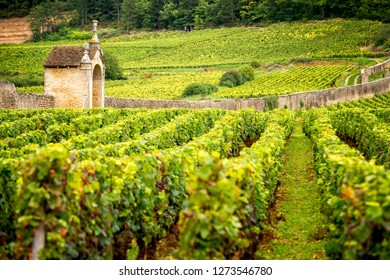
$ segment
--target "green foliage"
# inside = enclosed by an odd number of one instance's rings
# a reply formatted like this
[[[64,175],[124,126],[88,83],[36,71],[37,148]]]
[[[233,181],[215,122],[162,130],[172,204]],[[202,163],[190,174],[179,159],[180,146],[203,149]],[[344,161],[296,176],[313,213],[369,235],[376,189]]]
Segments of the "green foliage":
[[[96,158],[100,156],[122,157],[138,153],[147,152],[157,149],[164,149],[182,145],[205,133],[211,129],[216,121],[224,114],[224,111],[206,110],[202,110],[188,113],[186,109],[182,109],[173,113],[180,115],[185,114],[177,117],[166,123],[172,117],[166,112],[160,111],[145,115],[149,118],[136,118],[137,122],[132,126],[132,122],[127,122],[128,127],[117,127],[114,131],[109,127],[100,132],[102,136],[102,140],[101,144],[112,143],[104,146],[98,145],[100,140],[99,136],[99,132],[93,133],[92,138],[87,140],[88,136],[82,136],[73,138],[67,141],[66,145],[70,144],[72,149],[80,149],[75,153],[82,158]],[[143,120],[150,124],[147,126],[143,125]],[[129,130],[133,133],[129,133],[125,130]],[[124,142],[119,141],[123,138]]]
[[[231,259],[252,258],[269,215],[268,210],[275,197],[285,140],[291,133],[294,123],[295,112],[278,109],[263,113],[253,110],[224,111],[216,110],[162,109],[158,110],[101,108],[92,110],[66,109],[32,110],[0,110],[0,204],[0,217],[1,239],[5,233],[7,245],[0,248],[10,258],[29,259],[35,229],[44,222],[46,233],[46,244],[39,256],[44,259],[101,259],[124,258],[128,243],[135,242],[139,246],[137,259],[153,258],[158,241],[176,228],[180,231],[178,257],[182,259]],[[324,209],[329,218],[330,243],[327,252],[331,258],[360,259],[389,259],[389,215],[390,175],[388,170],[390,133],[388,126],[390,111],[371,109],[390,104],[390,94],[383,94],[367,100],[321,109],[302,110],[305,131],[313,141],[315,158],[314,165],[317,172]],[[343,136],[357,146],[358,150],[351,148],[340,140]],[[14,256],[8,252],[10,243],[14,244]],[[361,106],[365,109],[342,109],[349,106]],[[364,156],[375,159],[368,161]]]
[[[315,161],[314,165],[319,175],[319,181],[323,193],[325,213],[328,215],[330,223],[329,227],[331,238],[330,243],[327,247],[327,253],[330,258],[357,259],[389,259],[390,232],[387,226],[390,220],[389,207],[387,199],[390,193],[389,185],[390,173],[382,166],[375,165],[373,161],[368,162],[358,150],[351,148],[337,137],[329,113],[324,109],[312,109],[304,113],[305,131],[310,137],[314,143]],[[349,124],[352,128],[355,124]]]
[[[250,64],[252,68],[256,69],[260,67],[261,67],[261,63],[259,61],[253,60]]]
[[[104,54],[104,63],[106,68],[105,73],[105,75],[106,79],[111,80],[125,80],[126,78],[121,67],[117,58],[110,52],[105,51]]]
[[[375,46],[379,47],[379,46],[384,48],[385,49],[389,49],[390,47],[390,27],[386,26],[388,27],[384,27],[374,36],[373,41],[375,45]]]
[[[62,37],[61,39],[65,39],[81,41],[82,40],[86,41],[90,40],[91,36],[91,32],[83,31],[74,30],[70,30],[70,32],[66,34],[66,37]]]
[[[231,87],[235,87],[240,85],[244,83],[243,76],[238,71],[234,70],[230,70],[226,72],[225,72],[220,79],[219,84],[219,86]]]
[[[224,158],[234,157],[238,155],[241,149],[248,143],[256,141],[258,137],[264,130],[269,117],[268,115],[262,114],[253,110],[241,110],[240,112],[230,111],[228,113],[215,123],[214,127],[207,133],[200,136],[183,146],[178,148],[179,152],[196,159],[199,148],[210,153],[216,151]],[[242,127],[248,128],[243,131]]]
[[[137,259],[153,258],[157,242],[176,224],[181,210],[187,207],[188,188],[186,184],[189,171],[198,168],[198,158],[194,156],[203,145],[205,150],[214,149],[224,156],[237,155],[247,141],[253,142],[265,128],[269,116],[253,110],[227,113],[223,110],[198,110],[190,112],[186,109],[164,110],[149,111],[149,116],[142,110],[124,110],[104,109],[90,110],[73,110],[55,109],[46,111],[34,111],[31,122],[16,121],[18,116],[29,116],[32,111],[22,110],[10,114],[0,111],[0,118],[11,122],[3,127],[5,136],[27,137],[20,134],[22,130],[51,131],[46,137],[51,138],[54,131],[58,132],[57,141],[71,137],[70,141],[65,141],[61,144],[50,144],[39,149],[35,147],[30,150],[30,156],[16,160],[16,166],[23,166],[20,176],[14,168],[8,175],[4,172],[2,186],[17,186],[21,191],[17,193],[18,203],[10,203],[10,210],[3,211],[9,221],[12,217],[13,224],[3,224],[15,243],[14,249],[15,257],[19,259],[31,259],[30,251],[35,229],[44,222],[46,237],[45,248],[38,253],[41,259],[106,259],[125,257],[121,243],[136,240],[139,247]],[[82,150],[68,151],[67,147],[77,148],[82,141],[82,134],[89,132],[91,137],[100,135],[103,141],[117,129],[124,132],[125,121],[130,129],[139,122],[145,124],[137,127],[143,131],[152,130],[139,137],[130,132],[125,138],[133,138],[133,150],[129,151],[130,157],[122,156],[113,159],[104,152],[110,146],[100,147],[93,160],[87,156],[81,157]],[[165,122],[163,113],[169,116],[181,115],[169,122]],[[129,120],[133,113],[137,116],[144,116],[144,119],[133,120],[133,126]],[[108,142],[123,141],[119,133]],[[67,134],[65,127],[72,126],[73,133]],[[97,128],[106,125],[107,133],[104,137],[105,130]],[[109,126],[115,119],[118,125]],[[6,161],[2,160],[0,166],[2,171],[3,165]],[[6,130],[11,126],[19,129]],[[148,124],[149,128],[140,128]],[[149,153],[138,153],[143,150]],[[82,116],[74,118],[78,113]],[[172,148],[168,150],[155,150]]]
[[[379,117],[385,119],[385,122],[388,122],[385,112],[387,110],[377,110],[380,109],[388,109],[390,104],[390,94],[389,93],[385,94],[380,94],[376,95],[372,98],[361,99],[351,102],[349,102],[328,107],[331,111],[346,108],[358,108],[367,110],[372,110],[371,113],[373,113]]]
[[[185,96],[200,95],[198,94],[205,95],[209,95],[213,93],[218,91],[218,88],[215,86],[211,84],[207,83],[192,83],[185,88],[182,95]]]
[[[251,81],[255,79],[255,73],[254,68],[248,65],[244,65],[246,66],[241,66],[238,70],[242,77],[243,83],[245,83],[249,81]]]
[[[300,23],[288,24],[280,23],[271,25],[265,28],[232,28],[199,30],[195,32],[147,32],[107,39],[102,44],[102,49],[116,56],[121,67],[125,69],[147,69],[146,71],[163,68],[193,68],[226,65],[241,65],[245,62],[255,60],[263,64],[279,62],[287,63],[292,59],[303,55],[312,59],[327,58],[352,58],[364,56],[376,57],[384,54],[366,49],[362,50],[358,47],[370,44],[372,37],[383,25],[377,22],[344,20],[340,21],[329,21],[322,23]],[[20,45],[0,44],[0,73],[5,74],[24,75],[32,73],[43,77],[43,63],[54,45],[82,45],[84,42],[67,40],[59,42],[48,42],[28,43]],[[209,78],[193,80],[189,78],[176,93],[175,97],[180,96],[185,86],[193,82],[219,83]],[[126,89],[122,89],[121,96],[125,97]],[[169,95],[170,89],[164,90],[165,95]],[[205,76],[214,75],[208,72]],[[349,30],[349,32],[342,32],[342,30]],[[146,95],[143,93],[138,96]],[[71,32],[68,36],[72,36]],[[91,34],[86,38],[90,38]]]
[[[87,133],[117,122],[119,118],[128,117],[138,112],[138,109],[131,109],[117,110],[103,109],[87,110],[83,111],[79,110],[53,109],[54,118],[49,114],[39,114],[40,111],[36,112],[37,115],[29,119],[25,118],[20,121],[15,121],[12,123],[4,123],[0,129],[3,139],[0,140],[0,156],[9,158],[16,157],[31,153],[31,149],[35,148],[30,144],[36,144],[36,146],[44,146],[50,143],[56,143],[74,137],[79,134]]]
[[[187,0],[173,1],[138,0],[134,1],[124,0],[107,1],[103,0],[88,1],[82,0],[54,1],[34,0],[35,1],[23,0],[12,1],[8,0],[3,0],[0,12],[0,17],[23,17],[33,12],[46,1],[55,6],[56,2],[63,2],[67,4],[63,12],[68,14],[72,12],[72,24],[85,25],[89,21],[97,18],[103,22],[115,22],[131,28],[171,28],[182,29],[184,25],[195,23],[196,28],[219,25],[226,26],[239,23],[246,24],[262,23],[272,21],[322,20],[328,18],[348,18],[355,17],[365,19],[381,20],[389,23],[389,3],[385,0],[352,0],[336,1],[314,0],[309,1],[305,0],[267,0],[255,1],[251,0],[233,1],[222,0],[198,1],[191,1]]]
[[[336,79],[346,72],[357,70],[357,68],[353,66],[331,65],[327,65],[325,66],[302,66],[292,67],[285,71],[274,71],[260,75],[253,80],[239,87],[229,89],[227,88],[219,90],[214,96],[221,98],[240,98],[259,97],[273,95],[278,95],[315,90],[320,89],[331,88],[334,81]]]
[[[2,203],[0,203],[0,239],[3,239],[0,243],[0,252],[2,251],[2,247],[4,246],[4,254],[9,255],[8,248],[5,246],[14,240],[15,240],[15,201],[17,190],[16,181],[18,177],[18,169],[17,162],[13,159],[6,159],[0,158],[0,195]],[[1,244],[3,242],[6,244]]]
[[[301,99],[300,102],[300,106],[301,110],[303,108],[305,108],[305,103],[303,99]]]
[[[31,28],[33,32],[34,41],[38,41],[43,39],[54,40],[58,40],[58,37],[64,36],[69,32],[69,28],[66,25],[68,20],[66,17],[64,12],[68,10],[68,3],[61,1],[44,1],[39,4],[32,9],[29,15],[30,20]],[[70,17],[71,13],[66,16]]]
[[[264,111],[269,111],[278,108],[278,96],[276,95],[273,95],[269,96],[265,96],[264,99]]]
[[[43,77],[39,75],[32,73],[30,73],[26,75],[9,75],[5,76],[5,80],[10,81],[8,82],[14,83],[16,87],[24,87],[37,86],[41,86],[44,84],[43,79]]]
[[[268,215],[268,205],[273,202],[278,180],[279,170],[282,160],[282,154],[285,140],[292,130],[294,113],[286,111],[278,111],[270,120],[260,138],[252,147],[245,148],[241,151],[240,156],[230,160],[221,160],[218,153],[207,154],[201,150],[197,156],[201,166],[190,176],[190,187],[192,191],[187,210],[181,215],[180,226],[182,230],[178,254],[180,259],[229,259],[252,258],[257,248],[261,231],[265,225]]]
[[[305,57],[299,57],[298,58],[294,58],[289,62],[291,63],[295,63],[293,62],[300,63],[309,63],[313,61],[313,59]]]
[[[390,128],[388,124],[389,110],[373,110],[369,113],[361,109],[342,109],[344,110],[335,111],[330,115],[333,127],[337,130],[338,134],[341,139],[348,139],[352,140],[359,150],[363,153],[366,158],[375,159],[376,164],[383,165],[388,169],[390,166],[390,149],[389,145],[390,141]],[[376,117],[376,115],[381,116],[382,120]],[[387,120],[387,124],[383,122]]]

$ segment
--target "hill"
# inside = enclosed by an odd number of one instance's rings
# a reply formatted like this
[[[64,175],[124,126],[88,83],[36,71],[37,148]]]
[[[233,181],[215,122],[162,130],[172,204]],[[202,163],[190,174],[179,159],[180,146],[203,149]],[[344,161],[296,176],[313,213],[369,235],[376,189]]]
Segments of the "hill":
[[[0,44],[8,44],[21,43],[32,40],[32,34],[29,23],[28,24],[27,18],[11,18],[9,19],[0,19]]]
[[[293,61],[302,62],[316,60],[351,59],[362,57],[369,57],[373,58],[383,56],[383,52],[377,52],[371,47],[373,38],[385,24],[376,21],[360,20],[338,20],[285,23],[272,24],[266,27],[241,27],[197,30],[193,32],[171,31],[149,32],[139,32],[111,38],[100,36],[103,50],[109,52],[118,58],[120,64],[127,72],[128,78],[134,78],[128,81],[112,82],[107,83],[107,96],[137,97],[170,99],[178,97],[186,85],[192,82],[209,82],[216,84],[224,70],[246,64],[254,61],[264,67],[275,65],[286,65]],[[54,45],[82,45],[85,41],[68,39],[64,37],[62,41],[31,43],[27,43],[19,45],[0,45],[0,58],[2,62],[0,69],[0,78],[10,80],[20,86],[39,85],[43,83],[43,70],[42,63]],[[138,90],[153,85],[154,96]],[[137,84],[138,95],[129,94],[129,88]],[[214,71],[214,75],[204,71],[205,69]],[[110,86],[118,88],[111,91]],[[290,92],[287,88],[284,92]],[[163,77],[164,79],[153,79]],[[144,78],[154,78],[148,80]],[[38,91],[42,91],[42,86]]]

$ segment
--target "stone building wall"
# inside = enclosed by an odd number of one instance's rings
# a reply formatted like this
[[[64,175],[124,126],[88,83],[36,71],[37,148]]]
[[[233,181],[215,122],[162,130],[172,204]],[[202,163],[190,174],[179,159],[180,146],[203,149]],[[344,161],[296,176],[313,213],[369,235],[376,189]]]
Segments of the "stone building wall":
[[[44,80],[45,86],[45,96],[53,96],[55,99],[55,107],[68,108],[85,108],[90,106],[86,105],[90,102],[87,94],[90,90],[89,89],[90,86],[88,82],[85,82],[90,80],[90,77],[84,77],[90,75],[90,71],[84,71],[77,68],[45,68],[45,73]]]

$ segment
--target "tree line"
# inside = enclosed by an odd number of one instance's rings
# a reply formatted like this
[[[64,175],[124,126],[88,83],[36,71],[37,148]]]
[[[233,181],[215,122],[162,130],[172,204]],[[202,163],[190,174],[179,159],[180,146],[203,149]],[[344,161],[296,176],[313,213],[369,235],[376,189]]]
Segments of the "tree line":
[[[181,29],[189,25],[198,29],[207,27],[220,26],[228,26],[240,24],[254,24],[264,22],[305,20],[319,20],[340,17],[379,20],[385,22],[390,22],[390,0],[384,0],[69,0],[65,1],[51,0],[0,0],[0,17],[25,16],[30,15],[44,26],[59,20],[66,20],[67,24],[75,26],[83,26],[90,23],[93,18],[105,23],[116,23],[128,31],[134,29]]]

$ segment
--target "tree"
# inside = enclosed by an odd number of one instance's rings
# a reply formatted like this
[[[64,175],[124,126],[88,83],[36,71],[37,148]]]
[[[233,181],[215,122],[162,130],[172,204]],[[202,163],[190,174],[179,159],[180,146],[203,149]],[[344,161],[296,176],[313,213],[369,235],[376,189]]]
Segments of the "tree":
[[[197,29],[201,29],[205,27],[208,24],[212,22],[212,14],[210,14],[211,9],[212,10],[211,6],[207,0],[199,0],[198,5],[194,10],[194,20],[195,28]]]
[[[40,39],[42,35],[56,31],[58,31],[59,27],[67,22],[67,18],[64,12],[68,10],[68,3],[56,0],[52,2],[48,0],[46,2],[42,2],[38,5],[33,8],[30,13],[30,22],[34,37],[35,40]]]
[[[129,29],[137,28],[152,28],[152,18],[150,13],[152,6],[150,0],[124,0],[122,4],[122,19],[123,25],[128,33]]]
[[[215,0],[215,4],[216,10],[214,22],[219,25],[228,24],[232,24],[236,23],[239,17],[239,13],[240,9],[239,0]]]
[[[165,3],[160,11],[159,20],[159,26],[165,28],[173,28],[176,20],[176,17],[178,13],[176,5],[171,1],[169,1]]]
[[[362,0],[357,12],[357,17],[362,19],[367,18],[365,19],[380,20],[389,23],[390,21],[390,2],[387,0]]]

